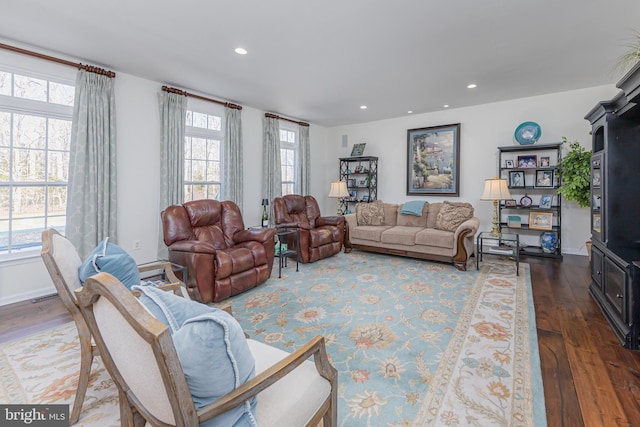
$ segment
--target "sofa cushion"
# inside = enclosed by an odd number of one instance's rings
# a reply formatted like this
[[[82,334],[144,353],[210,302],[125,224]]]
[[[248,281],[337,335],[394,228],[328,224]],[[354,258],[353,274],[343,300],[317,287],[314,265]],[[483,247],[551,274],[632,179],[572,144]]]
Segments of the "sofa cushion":
[[[427,219],[429,208],[429,203],[424,203],[421,216],[409,215],[402,213],[402,208],[398,208],[397,223],[398,226],[419,227],[424,228],[427,224]]]
[[[397,225],[397,213],[399,206],[398,204],[383,203],[384,217],[384,226],[393,226]]]
[[[424,228],[419,227],[399,226],[395,226],[383,232],[381,236],[381,242],[391,244],[399,244],[403,245],[412,246],[415,244],[415,235]]]
[[[451,202],[445,201],[438,214],[436,221],[435,228],[439,230],[450,231],[455,231],[458,227],[461,224],[465,221],[472,218],[474,213],[474,210],[471,204],[462,202]]]
[[[391,228],[391,226],[358,226],[358,227],[350,229],[350,238],[355,239],[370,240],[368,241],[380,242],[382,233],[387,230]]]
[[[439,202],[435,203],[430,203],[429,206],[427,218],[427,223],[426,227],[429,228],[435,228],[437,217],[441,208],[443,204],[442,202]]]
[[[140,275],[135,261],[128,253],[118,246],[108,242],[108,237],[100,242],[78,269],[78,274],[81,284],[90,277],[100,272],[106,272],[111,274],[115,277],[129,289],[133,286],[140,284]]]
[[[199,409],[227,394],[255,376],[255,362],[242,329],[238,322],[225,311],[179,297],[170,292],[165,292],[150,286],[137,286],[133,288],[141,292],[140,302],[160,321],[169,326],[177,353],[196,407]],[[256,399],[252,398],[243,404],[208,421],[202,426],[251,425],[249,419],[256,417]]]
[[[376,201],[368,203],[358,203],[356,206],[356,211],[357,225],[371,225],[378,226],[383,224],[384,220],[384,212],[383,205],[382,201]]]
[[[425,228],[417,233],[415,237],[415,244],[435,247],[439,247],[451,249],[454,247],[454,234],[453,232],[434,229],[432,228]]]

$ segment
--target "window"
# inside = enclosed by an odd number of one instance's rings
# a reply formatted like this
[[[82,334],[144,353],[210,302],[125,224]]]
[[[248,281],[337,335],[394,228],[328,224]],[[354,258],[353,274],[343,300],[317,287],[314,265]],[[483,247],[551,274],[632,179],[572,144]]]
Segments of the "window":
[[[282,195],[293,194],[297,193],[297,169],[298,155],[297,132],[292,130],[280,127],[280,146],[281,162],[282,184]]]
[[[64,234],[65,229],[71,124],[75,91],[72,83],[63,81],[54,77],[0,67],[0,255],[11,254],[22,250],[40,247],[42,230],[52,227]]]
[[[186,122],[184,156],[185,164],[184,171],[185,201],[204,199],[212,199],[219,200],[221,188],[221,167],[223,134],[222,121],[222,113],[214,114],[196,111],[189,109],[186,115]]]

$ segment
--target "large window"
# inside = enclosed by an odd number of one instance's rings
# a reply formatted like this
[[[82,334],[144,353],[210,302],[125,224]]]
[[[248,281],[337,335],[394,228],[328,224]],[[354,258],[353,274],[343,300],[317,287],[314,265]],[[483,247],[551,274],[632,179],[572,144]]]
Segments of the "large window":
[[[297,169],[298,155],[297,132],[292,130],[280,127],[280,144],[281,162],[282,184],[282,195],[293,194],[297,193]]]
[[[0,255],[10,254],[23,250],[40,246],[42,230],[52,227],[63,233],[65,228],[72,109],[74,98],[74,87],[72,83],[58,80],[52,77],[0,67]]]
[[[200,112],[189,109],[187,112],[185,138],[185,164],[184,173],[185,201],[204,199],[214,199],[219,200],[221,188],[221,166],[223,133],[222,114],[215,114]]]

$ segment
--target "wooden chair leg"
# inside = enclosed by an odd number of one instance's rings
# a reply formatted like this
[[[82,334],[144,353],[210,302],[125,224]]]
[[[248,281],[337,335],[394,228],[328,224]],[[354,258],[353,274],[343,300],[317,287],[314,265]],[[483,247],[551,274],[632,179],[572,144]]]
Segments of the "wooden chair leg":
[[[72,425],[78,422],[84,400],[88,386],[91,370],[93,358],[93,351],[91,345],[91,337],[83,337],[81,333],[80,336],[81,360],[78,384],[76,394],[70,419],[70,424]]]

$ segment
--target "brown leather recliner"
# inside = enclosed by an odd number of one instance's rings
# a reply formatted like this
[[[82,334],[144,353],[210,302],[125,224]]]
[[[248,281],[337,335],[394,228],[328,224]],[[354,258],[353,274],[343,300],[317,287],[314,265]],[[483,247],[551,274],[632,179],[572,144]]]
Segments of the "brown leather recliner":
[[[188,287],[202,303],[217,302],[256,286],[266,281],[270,276],[274,259],[274,237],[276,230],[272,228],[253,230],[245,230],[241,213],[237,205],[232,201],[198,200],[179,205],[168,206],[162,213],[164,241],[168,247],[170,261],[188,267]]]
[[[321,216],[317,201],[313,196],[286,195],[280,198],[275,198],[273,204],[275,225],[281,227],[285,226],[298,228],[300,245],[299,250],[301,262],[307,263],[338,254],[342,248],[344,236],[344,216]]]

